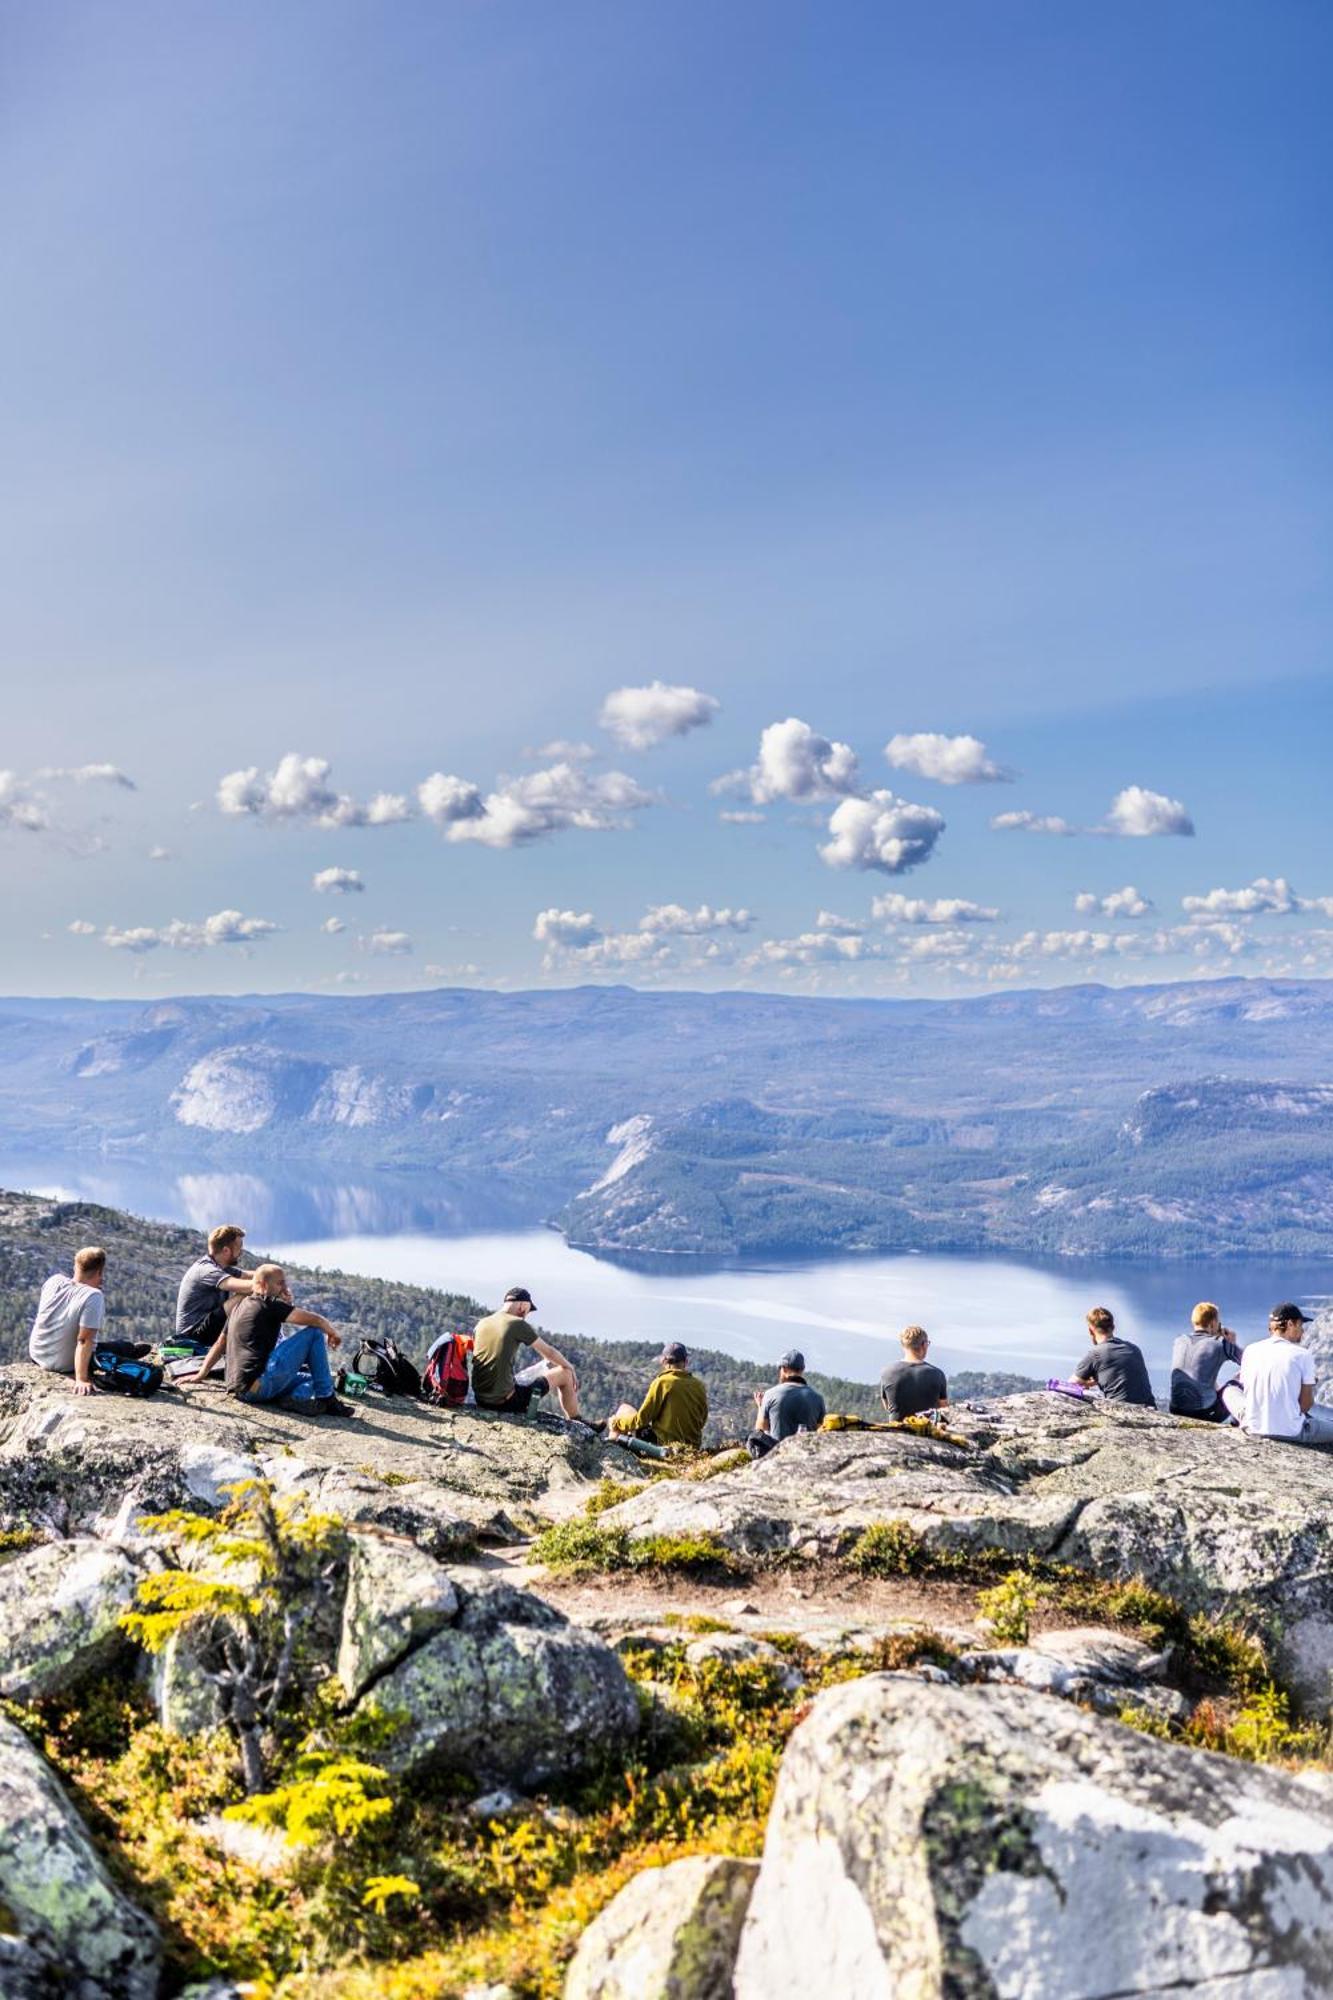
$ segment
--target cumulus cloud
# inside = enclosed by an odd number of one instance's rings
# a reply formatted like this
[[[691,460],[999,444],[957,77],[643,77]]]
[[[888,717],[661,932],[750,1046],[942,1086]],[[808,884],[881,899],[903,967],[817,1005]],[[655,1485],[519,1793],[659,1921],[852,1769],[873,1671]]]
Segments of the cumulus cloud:
[[[581,948],[598,941],[604,933],[590,912],[577,913],[552,906],[537,914],[533,929],[533,937],[543,945],[571,948]]]
[[[140,954],[161,948],[193,951],[229,946],[246,946],[279,932],[279,925],[264,919],[245,917],[240,911],[229,909],[218,912],[198,923],[176,919],[159,929],[144,926],[122,929],[109,925],[102,931],[102,942],[110,948]]]
[[[822,737],[800,718],[789,717],[762,730],[756,763],[747,771],[733,772],[714,782],[714,792],[747,790],[756,804],[813,801],[856,794],[860,786],[858,758],[849,745]]]
[[[447,827],[458,821],[481,816],[484,810],[481,792],[476,786],[456,776],[435,772],[422,782],[417,791],[418,802],[424,815],[438,826]]]
[[[96,935],[97,925],[85,920],[73,920],[68,924],[67,929],[72,934],[80,936]]]
[[[1192,836],[1196,830],[1185,806],[1179,801],[1137,785],[1132,785],[1120,791],[1112,802],[1107,817],[1107,830],[1122,837],[1175,836]]]
[[[755,919],[747,909],[714,909],[704,903],[692,911],[678,904],[666,904],[651,907],[640,920],[639,930],[647,933],[661,935],[697,936],[715,932],[743,932],[752,928]]]
[[[284,755],[271,773],[252,766],[224,775],[215,794],[220,811],[230,816],[250,816],[272,821],[307,821],[325,827],[380,826],[398,823],[412,817],[410,802],[400,795],[382,792],[363,804],[335,790],[329,782],[331,766],[327,760],[291,752]]]
[[[411,935],[403,931],[382,928],[376,930],[360,941],[362,948],[376,955],[396,956],[410,954],[415,949]]]
[[[655,680],[646,686],[623,687],[607,695],[599,715],[599,724],[626,750],[642,752],[711,722],[721,705],[715,698],[696,689]]]
[[[999,920],[1000,913],[998,909],[963,899],[946,899],[926,900],[907,897],[898,892],[891,892],[875,898],[872,903],[872,915],[877,922],[916,926],[991,923]]]
[[[983,742],[975,736],[964,734],[953,736],[930,732],[895,734],[885,747],[885,757],[892,767],[947,785],[1010,782],[1013,774],[990,758]]]
[[[173,858],[170,850],[160,845],[156,845],[148,850],[147,858],[153,862],[167,862]]]
[[[846,798],[833,812],[828,823],[829,841],[819,849],[821,859],[830,867],[876,870],[891,874],[903,873],[927,861],[946,825],[942,815],[933,809],[902,800],[889,790],[871,792],[868,798]]]
[[[49,819],[41,802],[32,795],[28,787],[12,770],[0,770],[0,826],[7,826],[30,832],[44,831],[49,825]]]
[[[862,934],[821,929],[792,937],[762,940],[744,962],[744,969],[751,971],[774,967],[814,966],[854,963],[882,956],[882,948]]]
[[[816,929],[822,933],[851,936],[864,934],[865,924],[821,908],[817,913]]]
[[[724,810],[718,813],[719,823],[738,825],[753,825],[766,823],[766,814],[761,811],[744,809],[738,810]]]
[[[315,873],[312,879],[312,889],[319,894],[343,894],[364,892],[365,886],[363,879],[358,871],[342,867],[330,866]]]
[[[484,797],[480,811],[456,818],[444,826],[449,841],[474,841],[498,849],[524,845],[564,830],[605,831],[626,826],[629,815],[654,803],[654,796],[621,771],[591,774],[566,762],[506,782]]]
[[[526,748],[523,753],[525,758],[532,761],[547,762],[561,761],[574,763],[592,761],[597,755],[595,747],[581,740],[555,739],[543,745]]]
[[[991,829],[999,831],[1016,831],[1060,837],[1072,836],[1080,830],[1059,816],[1051,815],[1041,815],[1025,810],[1014,810],[995,815],[990,822]]]
[[[1101,914],[1113,919],[1139,918],[1153,909],[1152,901],[1131,885],[1126,886],[1103,895],[1088,891],[1079,892],[1074,899],[1075,910],[1081,914]]]
[[[331,936],[338,935],[344,932],[347,927],[343,920],[335,916],[331,916],[320,925],[321,932]]]
[[[47,767],[37,772],[38,780],[56,782],[70,782],[80,785],[103,782],[119,788],[133,791],[137,788],[134,781],[119,768],[109,763],[90,763],[74,767]]]
[[[1211,917],[1271,914],[1287,914],[1313,906],[1297,896],[1285,878],[1256,878],[1250,885],[1234,890],[1215,888],[1201,895],[1188,895],[1182,898],[1182,908],[1191,915]],[[1313,899],[1315,908],[1328,899]]]

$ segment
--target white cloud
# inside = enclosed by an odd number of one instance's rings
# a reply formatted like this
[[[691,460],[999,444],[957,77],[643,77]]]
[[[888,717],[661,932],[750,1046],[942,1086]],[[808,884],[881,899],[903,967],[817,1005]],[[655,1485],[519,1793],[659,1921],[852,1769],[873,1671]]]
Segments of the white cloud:
[[[142,953],[161,948],[191,951],[238,945],[246,946],[278,932],[280,926],[265,919],[247,918],[238,910],[219,911],[197,924],[176,919],[161,928],[139,927],[125,929],[109,926],[102,932],[102,942],[110,948]]]
[[[438,826],[447,827],[461,820],[480,817],[484,809],[481,793],[476,786],[456,776],[435,772],[421,783],[416,794],[423,814]]]
[[[998,921],[1000,914],[998,909],[981,905],[964,899],[938,899],[933,901],[906,897],[899,892],[891,892],[873,899],[872,915],[877,922],[908,925],[948,925],[987,923]]]
[[[859,962],[882,956],[882,946],[860,934],[846,934],[822,929],[788,938],[763,940],[743,963],[746,970],[759,970],[767,967],[808,966]]]
[[[153,862],[167,862],[173,858],[170,850],[163,846],[156,845],[148,850],[147,858]]]
[[[346,894],[364,892],[365,885],[359,871],[342,867],[332,866],[316,872],[312,878],[312,889],[317,893]]]
[[[1113,801],[1107,816],[1107,830],[1122,837],[1141,837],[1171,835],[1192,836],[1195,830],[1189,813],[1182,802],[1133,784],[1119,792]]]
[[[868,798],[847,798],[836,808],[829,819],[829,841],[818,850],[827,866],[902,873],[928,860],[946,824],[936,810],[900,799],[889,790],[874,791]]]
[[[348,928],[343,920],[335,916],[331,916],[322,923],[319,927],[322,933],[332,936],[342,934]]]
[[[989,758],[983,741],[974,736],[965,734],[950,736],[932,732],[895,734],[885,747],[885,757],[891,766],[946,785],[1008,782],[1013,774]]]
[[[486,796],[480,812],[455,819],[445,827],[446,838],[451,841],[476,841],[499,850],[522,845],[566,829],[605,831],[626,826],[627,815],[652,805],[654,796],[621,771],[591,774],[568,763],[559,763],[549,768],[507,781]]]
[[[525,748],[523,756],[531,761],[544,762],[561,761],[579,763],[593,760],[598,754],[595,747],[582,740],[555,739],[542,746]]]
[[[1113,919],[1139,918],[1153,909],[1152,901],[1130,884],[1101,896],[1091,891],[1078,892],[1074,900],[1075,910],[1081,914],[1101,914]]]
[[[309,821],[324,827],[379,826],[398,823],[412,816],[409,801],[397,794],[379,793],[365,805],[335,791],[328,781],[331,767],[327,760],[291,752],[282,757],[274,771],[266,773],[252,766],[223,776],[216,795],[218,807],[228,816],[252,816],[274,821]]]
[[[137,789],[134,781],[117,767],[109,763],[91,763],[75,767],[47,767],[36,773],[38,780],[56,782],[72,782],[79,785],[102,782],[127,790]]]
[[[1020,831],[1028,833],[1061,837],[1072,836],[1080,830],[1059,816],[1051,815],[1039,815],[1027,810],[1015,810],[1002,813],[993,817],[990,822],[991,829],[999,831]]]
[[[865,928],[864,924],[821,908],[817,913],[816,928],[821,933],[849,936],[862,935]]]
[[[13,771],[0,769],[0,826],[9,826],[31,832],[44,831],[50,825],[45,809]]]
[[[697,936],[715,932],[743,932],[752,928],[755,919],[747,909],[714,909],[704,903],[692,912],[677,903],[651,907],[640,920],[639,930],[657,935]]]
[[[72,920],[67,927],[68,931],[73,935],[84,936],[96,935],[97,926],[85,920]]]
[[[767,726],[761,733],[757,762],[746,772],[733,772],[713,783],[714,792],[748,789],[756,805],[780,801],[814,801],[855,794],[860,786],[857,754],[847,744],[823,738],[801,719],[790,717]]]
[[[392,956],[409,954],[415,949],[410,935],[402,930],[376,929],[366,938],[360,941],[362,948],[374,954]]]
[[[1188,895],[1182,898],[1182,908],[1193,916],[1253,916],[1263,914],[1287,914],[1312,906],[1296,895],[1285,878],[1256,878],[1250,885],[1236,890],[1215,888],[1202,895]],[[1316,907],[1328,899],[1313,899]]]
[[[577,913],[552,906],[538,914],[534,922],[533,937],[543,945],[571,948],[581,948],[598,941],[603,934],[591,912]]]
[[[766,824],[767,815],[761,811],[740,809],[742,810],[725,810],[718,813],[719,822],[723,824],[742,825]]]
[[[715,698],[696,689],[655,680],[646,686],[623,687],[606,696],[599,715],[599,724],[626,750],[645,751],[710,722],[721,706]]]

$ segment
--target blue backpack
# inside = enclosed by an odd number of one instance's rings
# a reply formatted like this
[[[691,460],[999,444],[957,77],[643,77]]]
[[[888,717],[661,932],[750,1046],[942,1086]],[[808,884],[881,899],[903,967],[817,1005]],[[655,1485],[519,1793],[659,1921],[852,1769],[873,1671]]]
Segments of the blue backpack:
[[[119,1353],[114,1347],[96,1346],[92,1357],[91,1378],[98,1391],[144,1397],[155,1394],[161,1386],[164,1376],[163,1367]]]

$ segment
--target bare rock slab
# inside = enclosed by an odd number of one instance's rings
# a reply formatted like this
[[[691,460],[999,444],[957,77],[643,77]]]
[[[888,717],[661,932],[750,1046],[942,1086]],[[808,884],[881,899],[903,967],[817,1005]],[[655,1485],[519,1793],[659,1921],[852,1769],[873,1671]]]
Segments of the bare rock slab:
[[[78,2000],[154,2000],[158,1992],[160,1948],[155,1926],[114,1886],[76,1813],[46,1761],[15,1725],[0,1717],[0,1903],[6,1918],[0,1938],[0,1988],[9,2000],[66,1993]]]
[[[759,1864],[726,1856],[701,1856],[642,1871],[622,1890],[584,1933],[567,1975],[564,2000],[731,2000],[733,1962]]]
[[[967,1993],[1003,2000],[1155,2000],[1187,1990],[1214,2000],[1322,2000],[1333,1988],[1333,1803],[1327,1786],[1159,1741],[1105,1720],[1093,1724],[1056,1698],[1015,1687],[957,1688],[884,1673],[846,1684],[821,1695],[784,1755],[759,1876],[744,1924],[734,1975],[735,2000],[808,2000],[812,1992],[856,1994],[858,2000],[950,2000]]]

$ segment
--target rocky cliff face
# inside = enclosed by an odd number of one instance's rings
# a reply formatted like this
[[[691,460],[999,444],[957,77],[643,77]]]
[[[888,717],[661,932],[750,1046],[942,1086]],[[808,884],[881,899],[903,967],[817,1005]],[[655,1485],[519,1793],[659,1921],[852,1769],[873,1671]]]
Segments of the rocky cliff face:
[[[1019,1395],[966,1414],[951,1437],[852,1430],[790,1440],[764,1461],[684,1463],[642,1485],[643,1465],[574,1426],[451,1414],[384,1399],[341,1422],[238,1407],[209,1388],[147,1402],[73,1399],[62,1382],[21,1366],[0,1371],[0,1693],[13,1707],[0,1736],[0,1989],[8,2000],[148,2000],[181,1992],[200,1963],[249,1968],[290,2000],[307,1993],[274,1943],[181,1944],[218,1930],[179,1894],[182,1871],[199,1870],[199,1896],[272,1911],[347,1898],[346,1855],[369,1842],[355,1897],[404,1898],[325,1968],[320,2000],[485,1992],[489,2000],[544,1995],[568,1959],[568,2000],[780,2000],[812,1991],[930,2000],[1096,2000],[1194,1990],[1225,2000],[1317,2000],[1333,1982],[1333,1457],[1142,1412]],[[224,1575],[262,1597],[272,1580],[253,1541],[225,1569],[207,1527],[244,1485],[272,1494],[322,1550],[288,1648],[294,1695],[271,1723],[274,1799],[302,1797],[330,1767],[383,1802],[384,1849],[352,1827],[301,1864],[271,1830],[221,1815],[236,1717],[217,1627],[188,1626],[150,1661],[125,1619],[151,1587],[188,1593]],[[170,1869],[127,1889],[127,1855],[160,1866],[119,1827],[123,1787],[154,1760],[184,1773]],[[110,1704],[134,1732],[108,1792],[88,1733]],[[504,1947],[468,1948],[521,1882]],[[605,1574],[578,1584],[559,1570],[572,1549]],[[463,1925],[464,1945],[443,1949],[441,1925]]]

